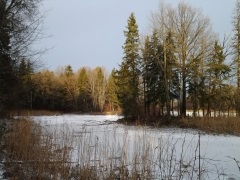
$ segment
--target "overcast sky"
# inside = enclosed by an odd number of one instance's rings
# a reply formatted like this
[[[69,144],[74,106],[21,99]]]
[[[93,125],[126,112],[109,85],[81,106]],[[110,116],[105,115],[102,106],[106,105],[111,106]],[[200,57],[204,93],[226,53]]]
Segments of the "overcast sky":
[[[125,38],[123,32],[126,28],[127,24],[127,20],[131,12],[135,13],[136,20],[139,27],[140,34],[145,34],[149,28],[149,17],[152,12],[157,10],[159,6],[159,0],[73,0],[45,0],[43,5],[45,11],[47,11],[44,25],[46,34],[52,37],[42,40],[42,47],[52,48],[42,57],[46,68],[53,70],[60,66],[71,65],[75,71],[84,66],[92,67],[101,66],[106,67],[109,72],[115,67],[116,69],[121,62],[123,55],[122,45],[124,44]],[[201,9],[204,15],[208,16],[211,20],[213,26],[213,30],[221,36],[231,33],[233,12],[235,7],[235,0],[184,0],[193,6]],[[175,6],[182,0],[166,0],[165,2],[170,3]]]

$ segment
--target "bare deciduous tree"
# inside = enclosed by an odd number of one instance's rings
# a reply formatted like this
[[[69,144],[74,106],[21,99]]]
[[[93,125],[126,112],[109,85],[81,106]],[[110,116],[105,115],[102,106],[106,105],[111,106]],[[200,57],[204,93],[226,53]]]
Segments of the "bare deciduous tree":
[[[209,19],[206,17],[204,17],[200,10],[192,7],[186,3],[182,2],[175,8],[172,7],[163,3],[160,6],[159,11],[152,14],[152,26],[159,31],[159,36],[163,43],[166,38],[168,32],[172,33],[173,40],[176,48],[174,52],[177,60],[177,67],[180,73],[181,95],[181,115],[186,117],[186,107],[187,85],[187,81],[190,77],[190,73],[191,63],[194,59],[200,59],[205,58],[207,53],[212,49],[214,41],[214,34],[211,29],[211,25]],[[205,47],[202,45],[204,40]]]

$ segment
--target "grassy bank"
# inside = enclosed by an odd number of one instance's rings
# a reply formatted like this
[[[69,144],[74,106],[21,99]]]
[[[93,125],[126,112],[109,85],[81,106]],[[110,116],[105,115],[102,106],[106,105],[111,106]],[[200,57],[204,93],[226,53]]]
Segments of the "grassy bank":
[[[121,112],[119,111],[113,111],[97,112],[86,112],[88,113],[80,112],[64,112],[58,111],[42,110],[13,110],[7,113],[8,115],[9,113],[9,117],[18,116],[23,116],[27,117],[32,116],[51,116],[55,115],[70,114],[77,114],[81,115],[85,114],[94,115],[112,115],[121,114]]]
[[[201,130],[202,131],[211,134],[226,134],[240,136],[240,118],[236,117],[185,117],[187,118],[172,117],[168,120],[164,117],[157,118],[155,117],[149,117],[148,120],[137,120],[129,118],[127,119],[124,118],[119,120],[118,119],[118,123],[127,124],[125,125],[144,126],[161,127],[176,127],[181,128]]]
[[[28,117],[31,116],[47,116],[60,115],[64,113],[60,111],[41,110],[29,110],[25,109],[27,110],[14,110],[13,112],[13,110],[7,113],[11,116],[9,117],[20,116]]]
[[[235,135],[240,136],[240,118],[236,117],[211,117],[205,118],[199,117],[197,118],[188,118],[182,119],[177,122],[177,126],[183,128],[189,128],[198,129],[208,133],[219,134],[224,134]]]

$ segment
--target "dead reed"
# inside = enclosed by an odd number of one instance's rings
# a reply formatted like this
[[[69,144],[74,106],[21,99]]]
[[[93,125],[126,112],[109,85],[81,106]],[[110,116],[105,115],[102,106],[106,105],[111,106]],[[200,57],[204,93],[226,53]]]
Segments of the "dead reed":
[[[186,118],[182,119],[177,122],[177,126],[181,127],[182,128],[192,128],[201,130],[208,133],[221,134],[223,134],[240,135],[240,118],[236,117],[194,117],[196,118],[191,117],[190,118]]]
[[[44,116],[60,115],[63,113],[59,111],[42,110],[11,110],[9,113],[10,117],[16,116],[19,117],[19,116],[21,117],[25,116],[23,117],[36,116],[41,116],[46,115]]]
[[[68,164],[69,160],[69,154],[67,150],[62,147],[56,153],[57,148],[54,143],[53,134],[49,133],[44,134],[41,127],[37,124],[30,120],[24,119],[17,119],[9,122],[8,131],[3,138],[4,144],[4,148],[7,153],[7,158],[4,163],[6,171],[10,172],[9,175],[12,179],[48,179],[51,177],[54,179],[60,178],[59,177],[68,179],[68,173],[70,165]]]

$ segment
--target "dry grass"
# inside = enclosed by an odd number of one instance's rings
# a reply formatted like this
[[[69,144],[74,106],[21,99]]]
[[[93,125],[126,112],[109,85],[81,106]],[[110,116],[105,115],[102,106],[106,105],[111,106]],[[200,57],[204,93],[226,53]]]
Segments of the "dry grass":
[[[234,117],[202,117],[196,118],[198,117],[194,118],[188,118],[182,119],[177,122],[177,126],[181,127],[182,128],[192,128],[201,130],[205,132],[211,133],[222,134],[240,135],[240,118]]]
[[[193,129],[200,130],[207,133],[214,134],[224,134],[240,136],[240,118],[238,117],[188,117],[184,118],[178,117],[173,117],[169,120],[168,120],[164,117],[148,117],[148,119],[146,120],[140,120],[142,121],[131,119],[122,119],[118,120],[118,123],[122,124],[138,126],[142,126],[159,127],[159,128],[166,127],[176,127],[188,129],[190,128]]]
[[[4,137],[4,148],[7,153],[7,158],[5,163],[5,167],[10,173],[11,179],[49,179],[49,177],[53,177],[53,179],[57,179],[57,177],[65,177],[68,179],[66,172],[68,172],[69,167],[68,160],[69,162],[69,157],[66,151],[62,151],[56,154],[54,150],[56,148],[51,134],[44,135],[40,126],[36,124],[29,120],[23,119],[18,119],[20,120],[15,120],[10,123],[9,131]]]
[[[17,111],[13,111],[9,112],[10,116],[10,117],[17,116],[22,116],[20,117],[25,116],[25,117],[32,116],[40,116],[47,115],[45,116],[59,115],[63,113],[59,111],[40,110],[15,110]]]

